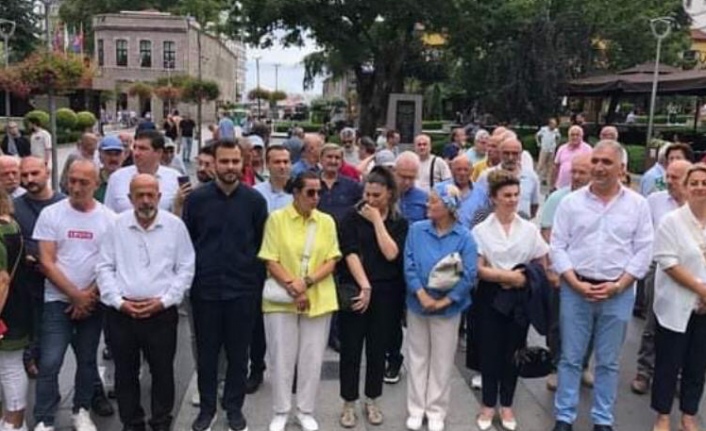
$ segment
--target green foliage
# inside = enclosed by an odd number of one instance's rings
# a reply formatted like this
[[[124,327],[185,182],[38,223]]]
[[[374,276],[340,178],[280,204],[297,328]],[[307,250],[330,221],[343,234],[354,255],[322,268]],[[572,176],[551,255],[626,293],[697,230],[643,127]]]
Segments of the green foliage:
[[[97,120],[95,116],[92,112],[86,111],[82,111],[77,113],[77,119],[75,127],[76,130],[81,131],[91,128],[96,124]]]
[[[277,102],[288,99],[287,98],[287,96],[286,92],[279,90],[275,91],[271,91],[269,98],[270,103],[276,104]]]
[[[35,118],[39,119],[41,127],[45,128],[45,129],[49,127],[50,118],[48,113],[44,111],[40,110],[34,110],[27,113],[24,118],[25,125],[25,130],[29,130],[29,120]]]
[[[286,133],[294,126],[301,127],[305,133],[314,133],[318,132],[323,128],[323,124],[319,123],[299,122],[287,122],[283,123],[281,122],[277,122],[275,128],[275,133]]]
[[[220,89],[216,81],[192,79],[185,84],[183,88],[182,97],[185,102],[198,103],[199,100],[204,101],[215,101],[220,95]]]
[[[628,153],[628,171],[632,173],[643,173],[645,170],[645,145],[624,145],[625,148]]]
[[[36,94],[46,94],[50,89],[59,92],[75,89],[81,80],[88,72],[85,68],[83,63],[78,56],[66,55],[55,53],[38,52],[30,56],[21,62],[13,66],[16,70],[23,82]]]
[[[444,121],[423,121],[422,124],[422,129],[425,130],[442,130],[445,123]]]
[[[83,132],[71,130],[60,130],[57,132],[58,138],[57,140],[59,144],[74,144],[78,142]]]
[[[10,51],[10,62],[12,63],[20,61],[30,55],[37,47],[41,43],[38,36],[41,32],[39,25],[39,16],[34,9],[33,2],[25,0],[2,0],[0,3],[0,18],[12,20],[16,23],[14,35],[9,39]]]
[[[77,117],[76,113],[72,110],[68,108],[61,108],[56,110],[56,116],[57,128],[61,130],[69,130],[73,129],[76,125],[77,121]]]
[[[143,82],[135,82],[128,88],[127,92],[129,96],[134,97],[138,97],[143,99],[147,99],[151,98],[153,92],[153,88],[150,84]]]
[[[271,92],[265,89],[258,87],[249,91],[247,95],[248,100],[254,101],[259,99],[262,100],[269,100],[271,96]]]

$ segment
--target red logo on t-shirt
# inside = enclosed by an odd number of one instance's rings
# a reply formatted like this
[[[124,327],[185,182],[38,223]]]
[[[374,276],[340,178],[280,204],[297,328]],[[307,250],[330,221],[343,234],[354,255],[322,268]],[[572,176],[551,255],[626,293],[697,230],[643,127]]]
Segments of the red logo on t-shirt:
[[[68,230],[68,238],[71,239],[77,239],[92,240],[93,238],[93,233],[89,231],[72,230]]]

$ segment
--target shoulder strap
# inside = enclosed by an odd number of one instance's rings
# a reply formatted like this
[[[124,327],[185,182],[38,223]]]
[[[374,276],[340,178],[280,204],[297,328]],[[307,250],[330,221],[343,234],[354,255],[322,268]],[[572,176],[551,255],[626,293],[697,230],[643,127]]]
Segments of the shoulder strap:
[[[430,189],[433,188],[434,184],[434,174],[435,166],[436,156],[432,156],[430,171],[430,176],[429,181]]]
[[[307,226],[307,230],[303,256],[302,255],[301,270],[302,276],[306,276],[308,271],[308,265],[310,258],[313,245],[315,239],[316,229],[316,223],[312,218],[309,222]]]

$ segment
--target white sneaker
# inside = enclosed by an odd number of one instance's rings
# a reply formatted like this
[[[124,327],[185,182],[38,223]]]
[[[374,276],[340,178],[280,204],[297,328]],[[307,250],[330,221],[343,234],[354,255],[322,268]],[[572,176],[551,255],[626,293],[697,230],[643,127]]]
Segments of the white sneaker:
[[[319,427],[317,422],[314,417],[310,414],[302,413],[300,412],[296,414],[296,418],[301,427],[305,431],[318,431]]]
[[[269,425],[269,431],[284,431],[288,420],[288,414],[275,414]]]
[[[89,412],[85,409],[81,408],[76,414],[72,415],[73,428],[77,431],[98,431],[90,416]]]
[[[192,406],[197,407],[201,406],[200,405],[200,394],[197,389],[192,396],[191,401]]]
[[[4,421],[0,421],[0,431],[27,431],[27,428],[26,423],[23,422],[22,426],[20,428],[16,428],[11,424],[8,423],[3,420]]]
[[[417,431],[421,429],[422,427],[423,421],[423,417],[421,416],[409,416],[406,421],[406,428],[411,431]]]
[[[428,419],[428,431],[443,431],[444,429],[444,421],[440,419]]]
[[[53,431],[56,429],[52,426],[49,426],[45,425],[42,421],[35,426],[34,431]]]
[[[471,385],[472,389],[477,390],[483,389],[482,388],[482,376],[480,374],[474,375],[471,380]]]

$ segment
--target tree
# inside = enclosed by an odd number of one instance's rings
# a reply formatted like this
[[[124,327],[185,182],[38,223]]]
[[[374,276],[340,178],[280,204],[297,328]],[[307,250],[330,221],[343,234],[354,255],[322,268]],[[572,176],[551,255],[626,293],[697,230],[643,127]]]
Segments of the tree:
[[[397,0],[368,0],[353,2],[323,2],[311,0],[232,0],[233,6],[229,21],[228,33],[234,36],[242,36],[250,43],[266,48],[277,42],[274,35],[277,29],[285,32],[280,42],[286,46],[302,46],[305,33],[309,34],[321,49],[305,59],[305,86],[310,85],[314,77],[326,73],[339,77],[351,72],[355,76],[357,98],[360,106],[360,129],[363,134],[373,134],[377,126],[385,122],[389,93],[402,92],[404,84],[404,64],[411,52],[420,48],[418,23],[423,22],[428,30],[432,30],[448,18],[447,9],[453,7],[454,2],[401,2]]]
[[[663,46],[663,62],[678,65],[680,53],[688,46],[688,19],[679,0],[625,0],[618,2],[607,0],[564,0],[560,1],[540,0],[529,2],[522,0],[458,0],[459,19],[449,21],[449,49],[456,60],[451,74],[453,86],[462,90],[469,105],[474,102],[483,111],[492,113],[501,120],[539,124],[559,112],[565,84],[572,79],[602,72],[615,71],[654,59],[656,42],[650,31],[649,19],[660,16],[675,16],[680,26]]]
[[[152,97],[153,91],[153,87],[149,84],[142,82],[137,81],[128,88],[127,92],[130,97],[137,97],[141,99],[148,99]]]
[[[30,90],[33,94],[47,94],[51,91],[58,93],[74,90],[86,75],[86,71],[83,62],[79,57],[71,55],[67,56],[62,54],[54,53],[39,52],[30,56],[21,62],[11,67],[12,71],[9,73],[15,73],[19,78]]]
[[[201,103],[204,101],[216,101],[220,95],[220,89],[216,81],[192,79],[187,82],[183,88],[182,97],[184,101],[192,103]]]
[[[259,99],[262,100],[269,100],[271,96],[271,92],[265,89],[258,87],[249,91],[247,95],[248,100],[254,101]]]
[[[35,51],[40,40],[37,36],[41,33],[38,22],[39,16],[34,10],[32,1],[22,0],[2,0],[0,3],[0,18],[11,20],[16,23],[15,31],[13,37],[9,39],[10,51],[10,62],[16,62],[21,61]]]

